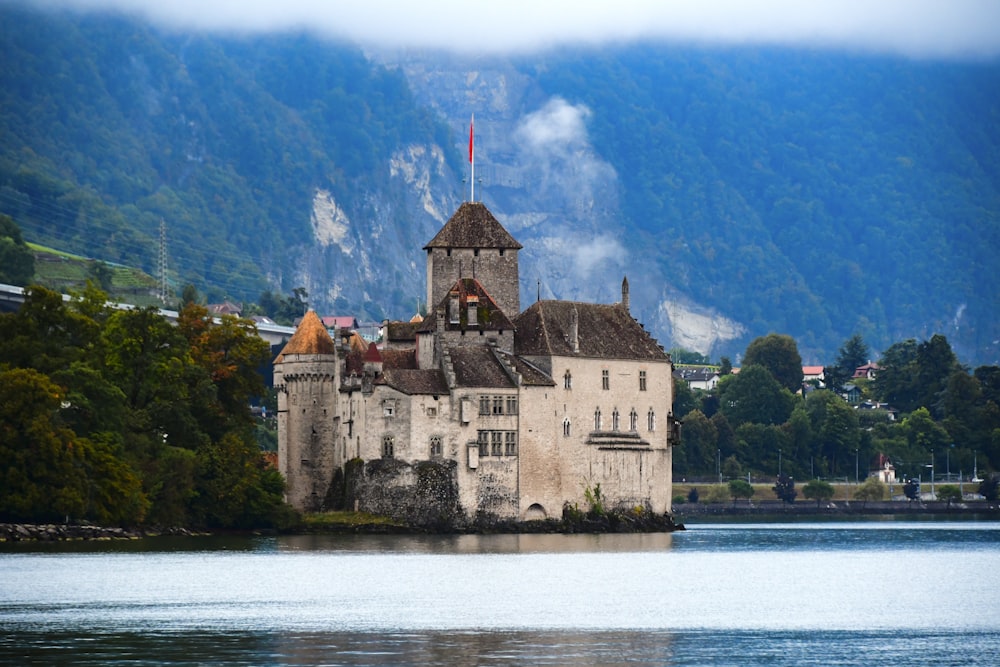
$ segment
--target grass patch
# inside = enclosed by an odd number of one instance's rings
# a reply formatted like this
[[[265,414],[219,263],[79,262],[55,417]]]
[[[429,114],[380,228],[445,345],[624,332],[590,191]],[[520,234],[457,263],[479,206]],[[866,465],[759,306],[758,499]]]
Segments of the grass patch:
[[[336,531],[360,529],[372,527],[399,528],[406,528],[405,524],[396,521],[388,517],[361,512],[341,511],[329,511],[331,512],[312,513],[303,515],[302,523],[305,528],[315,530],[327,530]]]

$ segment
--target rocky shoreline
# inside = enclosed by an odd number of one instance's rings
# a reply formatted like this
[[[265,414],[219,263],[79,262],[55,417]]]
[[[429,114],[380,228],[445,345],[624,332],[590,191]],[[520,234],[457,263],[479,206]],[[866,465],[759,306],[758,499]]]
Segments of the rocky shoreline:
[[[163,535],[189,536],[199,534],[182,528],[158,529],[132,529],[81,524],[0,524],[0,542],[33,542],[82,541],[132,540]]]

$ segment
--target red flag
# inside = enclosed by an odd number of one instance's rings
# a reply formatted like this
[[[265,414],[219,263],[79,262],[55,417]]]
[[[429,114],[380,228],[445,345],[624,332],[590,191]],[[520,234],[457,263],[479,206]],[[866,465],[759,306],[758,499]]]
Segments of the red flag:
[[[474,139],[474,113],[470,122],[470,126],[469,149],[469,162],[472,163],[473,161]]]

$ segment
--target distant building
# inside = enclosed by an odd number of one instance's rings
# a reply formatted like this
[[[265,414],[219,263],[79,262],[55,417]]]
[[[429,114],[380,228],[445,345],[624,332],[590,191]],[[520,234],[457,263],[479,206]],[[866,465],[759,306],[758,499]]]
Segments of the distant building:
[[[714,390],[717,386],[721,376],[718,367],[710,366],[685,366],[681,367],[675,367],[674,373],[674,377],[685,381],[690,388],[706,391]]]
[[[464,203],[427,246],[427,317],[383,324],[385,344],[361,346],[344,333],[333,339],[315,313],[308,313],[274,364],[274,382],[278,392],[279,466],[287,481],[287,498],[294,507],[312,512],[334,504],[350,464],[364,466],[363,488],[354,489],[358,509],[391,514],[394,509],[444,504],[456,508],[468,518],[487,515],[508,519],[559,517],[566,503],[586,508],[587,497],[598,490],[605,506],[646,507],[658,513],[672,509],[672,446],[679,443],[679,426],[670,411],[673,397],[671,358],[629,313],[627,279],[622,283],[622,301],[613,305],[541,300],[520,311],[518,257],[521,246],[482,203]],[[430,499],[426,492],[430,481],[445,479],[445,491]]]

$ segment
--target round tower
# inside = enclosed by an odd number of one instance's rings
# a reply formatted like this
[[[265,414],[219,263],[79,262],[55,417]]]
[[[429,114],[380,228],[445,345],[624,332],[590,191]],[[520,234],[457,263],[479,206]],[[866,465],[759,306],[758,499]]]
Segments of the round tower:
[[[275,360],[273,373],[278,402],[278,449],[279,469],[286,481],[286,500],[294,507],[302,511],[320,511],[336,468],[335,441],[338,422],[339,370],[334,342],[316,313],[310,310],[303,318],[295,333]]]

